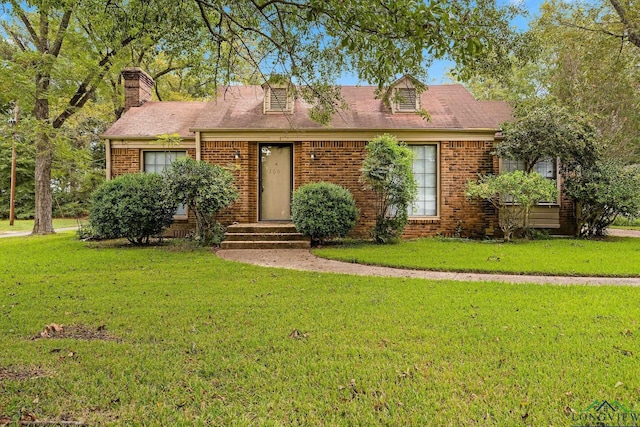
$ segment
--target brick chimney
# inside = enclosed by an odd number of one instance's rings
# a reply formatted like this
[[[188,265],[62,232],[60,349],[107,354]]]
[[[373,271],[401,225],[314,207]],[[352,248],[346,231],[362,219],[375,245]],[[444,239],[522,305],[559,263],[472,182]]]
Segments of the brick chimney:
[[[139,67],[130,67],[122,70],[122,74],[124,81],[124,90],[125,100],[124,113],[132,107],[139,107],[147,101],[151,100],[151,92],[154,83],[153,78]]]

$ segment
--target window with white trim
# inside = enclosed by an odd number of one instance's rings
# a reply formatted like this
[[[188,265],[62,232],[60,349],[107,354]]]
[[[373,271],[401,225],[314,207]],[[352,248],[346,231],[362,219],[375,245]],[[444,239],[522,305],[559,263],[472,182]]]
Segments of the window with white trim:
[[[411,217],[422,217],[437,216],[437,197],[438,193],[437,184],[438,178],[437,145],[409,145],[414,154],[413,167],[414,178],[416,179],[418,190],[418,194],[413,206],[409,207],[408,215]]]
[[[158,173],[163,174],[166,168],[170,167],[171,163],[177,159],[186,157],[186,151],[143,151],[143,171],[149,173]],[[187,214],[185,205],[179,205],[175,213],[176,216],[186,216]]]

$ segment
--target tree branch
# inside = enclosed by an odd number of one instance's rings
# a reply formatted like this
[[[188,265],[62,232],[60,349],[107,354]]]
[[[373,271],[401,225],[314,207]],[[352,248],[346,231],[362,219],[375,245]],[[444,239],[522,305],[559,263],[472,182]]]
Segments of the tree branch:
[[[114,50],[104,55],[98,65],[99,72],[95,70],[89,73],[77,88],[76,92],[70,100],[66,107],[53,122],[53,127],[57,129],[61,127],[67,119],[73,115],[78,109],[85,105],[87,101],[91,98],[96,89],[95,82],[102,80],[111,67],[111,59],[117,54],[118,50]],[[119,48],[121,49],[127,46],[135,40],[134,36],[129,36],[121,41]]]
[[[26,52],[26,48],[19,36],[16,32],[12,30],[7,26],[5,22],[2,22],[2,27],[8,35],[10,35],[15,44],[24,52]]]
[[[610,36],[622,39],[623,41],[627,39],[627,36],[623,34],[617,34],[604,29],[604,28],[597,29],[595,28],[591,28],[563,21],[558,21],[559,24],[566,27],[578,29],[590,32],[598,33],[602,33]]]
[[[72,13],[72,9],[70,8],[65,11],[63,16],[52,48],[51,53],[54,57],[58,56],[61,49],[65,33],[68,27]]]
[[[640,48],[640,30],[633,28],[631,23],[629,22],[628,17],[626,11],[624,7],[619,0],[609,0],[611,4],[620,18],[628,34],[629,41],[635,45]]]
[[[41,41],[31,23],[23,10],[20,6],[15,0],[11,0],[12,8],[17,12],[18,16],[25,26],[30,35],[35,46],[36,46],[39,51],[41,46]]]

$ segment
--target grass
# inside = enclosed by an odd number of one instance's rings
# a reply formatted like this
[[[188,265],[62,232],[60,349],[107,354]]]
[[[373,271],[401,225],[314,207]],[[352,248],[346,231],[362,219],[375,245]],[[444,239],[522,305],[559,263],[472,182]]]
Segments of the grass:
[[[33,414],[39,421],[74,420],[94,425],[456,425],[525,426],[572,425],[571,410],[579,412],[596,399],[617,400],[633,410],[640,388],[640,378],[637,374],[640,328],[640,295],[635,287],[606,287],[521,285],[359,277],[263,268],[221,261],[209,250],[174,245],[146,248],[78,242],[68,233],[42,237],[0,239],[0,416],[17,421],[22,414]],[[121,340],[30,339],[51,322],[104,329]],[[30,374],[8,379],[7,372]]]
[[[376,245],[364,243],[321,248],[314,250],[315,254],[322,257],[356,263],[415,269],[446,271],[507,273],[518,274],[580,276],[633,277],[640,276],[640,240],[631,238],[612,238],[605,240],[588,240],[560,239],[525,241],[502,243],[494,241],[479,241],[433,238],[404,241],[394,245]]]
[[[634,218],[632,219],[620,216],[618,216],[613,223],[610,228],[640,230],[640,218]]]
[[[9,225],[9,219],[4,219],[0,221],[0,234],[13,232],[28,231],[32,231],[34,224],[34,220],[15,220],[13,226]],[[74,218],[57,218],[53,220],[53,225],[54,229],[62,228],[75,227],[78,225],[78,219]]]

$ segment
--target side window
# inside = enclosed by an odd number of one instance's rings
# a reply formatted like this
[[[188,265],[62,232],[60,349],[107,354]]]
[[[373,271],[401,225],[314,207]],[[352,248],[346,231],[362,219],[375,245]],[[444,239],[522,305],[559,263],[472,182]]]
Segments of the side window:
[[[555,159],[546,159],[535,163],[532,170],[539,173],[542,176],[550,180],[557,180],[557,163]],[[525,165],[524,161],[518,160],[502,159],[502,163],[501,172],[513,172],[518,170],[523,171],[525,170]],[[553,204],[558,202],[556,201],[547,201],[542,203],[546,203]]]
[[[173,161],[177,159],[186,157],[186,151],[143,151],[143,171],[150,173],[158,173],[162,174],[166,168],[170,166]],[[187,214],[185,205],[179,205],[174,215],[186,216]]]
[[[437,145],[409,145],[414,153],[413,168],[414,176],[417,182],[418,190],[418,194],[414,205],[409,207],[408,215],[411,217],[416,217],[437,216],[437,173],[438,169],[437,160]]]
[[[533,166],[533,171],[537,172],[545,178],[554,180],[557,178],[556,161],[553,159],[546,159],[538,162]],[[523,171],[525,170],[525,164],[523,160],[518,160],[502,159],[502,172],[513,172],[518,170]]]

